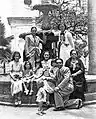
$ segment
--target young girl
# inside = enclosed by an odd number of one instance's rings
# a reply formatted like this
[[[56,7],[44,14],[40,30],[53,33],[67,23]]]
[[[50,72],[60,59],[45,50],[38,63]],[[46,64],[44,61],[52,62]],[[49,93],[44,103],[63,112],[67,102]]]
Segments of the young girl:
[[[15,101],[15,105],[17,105],[21,104],[21,99],[22,85],[22,79],[21,81],[22,73],[22,64],[19,60],[21,57],[19,52],[14,52],[12,59],[12,61],[10,63],[10,71],[11,69],[10,74],[12,80],[11,81],[11,92],[12,96],[14,96]]]
[[[44,84],[42,80],[38,82],[38,91],[36,96],[37,96],[36,102],[38,103],[38,113],[36,114],[43,116],[41,115],[46,114],[43,109],[43,105],[45,101],[46,104],[47,95],[46,90],[44,88]]]
[[[23,78],[23,82],[24,90],[26,91],[24,91],[26,94],[26,96],[29,92],[29,95],[32,95],[33,91],[33,82],[32,78],[33,80],[33,75],[32,66],[30,62],[28,61],[26,61],[24,65]]]

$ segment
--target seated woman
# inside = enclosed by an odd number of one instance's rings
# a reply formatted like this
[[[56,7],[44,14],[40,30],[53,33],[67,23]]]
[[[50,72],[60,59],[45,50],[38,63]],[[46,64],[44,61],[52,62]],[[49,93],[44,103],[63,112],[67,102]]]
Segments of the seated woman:
[[[34,78],[33,73],[32,66],[30,62],[28,61],[26,61],[24,65],[23,78],[23,82],[24,90],[26,91],[23,91],[27,94],[26,95],[30,94],[28,95],[32,95],[33,91],[33,76]]]
[[[12,61],[10,63],[10,75],[12,80],[11,81],[11,93],[13,97],[14,95],[15,101],[15,105],[17,105],[21,104],[21,99],[22,85],[22,79],[21,81],[22,75],[22,64],[19,60],[21,57],[19,52],[14,52],[12,59]]]
[[[76,98],[74,99],[78,98],[83,100],[81,101],[85,101],[84,93],[87,89],[87,87],[85,78],[84,74],[85,76],[85,69],[83,64],[81,60],[77,57],[77,53],[76,50],[72,49],[74,50],[71,50],[70,54],[70,58],[66,61],[65,65],[67,68],[68,66],[71,72],[71,76],[72,75],[75,87],[75,89],[71,95],[70,96],[71,99]]]
[[[44,89],[46,90],[47,94],[47,99],[48,99],[47,103],[49,103],[49,98],[48,100],[49,96],[48,95],[53,93],[54,91],[55,85],[54,76],[51,74],[54,72],[50,73],[51,67],[51,61],[53,60],[49,59],[49,53],[47,50],[44,54],[44,58],[45,58],[41,63],[42,68],[39,68],[36,73],[35,79],[37,83],[37,86],[39,82],[42,81],[44,82]]]

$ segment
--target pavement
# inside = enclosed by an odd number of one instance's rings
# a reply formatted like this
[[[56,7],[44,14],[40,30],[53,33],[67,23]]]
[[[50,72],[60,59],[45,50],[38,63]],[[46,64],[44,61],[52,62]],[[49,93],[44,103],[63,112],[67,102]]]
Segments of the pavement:
[[[61,111],[53,111],[54,108],[53,107],[48,109],[47,111],[46,109],[46,114],[42,116],[40,116],[36,114],[38,109],[37,107],[18,107],[8,106],[0,105],[0,119],[96,119],[96,104],[91,104],[93,105],[88,105],[81,107],[83,108],[77,109],[68,109]]]

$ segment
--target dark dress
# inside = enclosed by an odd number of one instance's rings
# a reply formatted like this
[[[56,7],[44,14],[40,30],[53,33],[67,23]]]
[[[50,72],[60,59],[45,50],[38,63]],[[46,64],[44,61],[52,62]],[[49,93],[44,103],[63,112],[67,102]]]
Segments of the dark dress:
[[[81,60],[79,59],[78,58],[75,66],[75,68],[73,68],[72,62],[70,57],[66,62],[65,65],[67,68],[68,66],[71,72],[71,74],[73,74],[80,70],[83,72],[80,74],[79,74],[73,78],[74,86],[74,91],[70,96],[71,99],[73,99],[76,98],[74,99],[79,98],[83,100],[81,101],[85,101],[84,92],[88,91],[87,90],[87,86],[85,76],[85,68]]]

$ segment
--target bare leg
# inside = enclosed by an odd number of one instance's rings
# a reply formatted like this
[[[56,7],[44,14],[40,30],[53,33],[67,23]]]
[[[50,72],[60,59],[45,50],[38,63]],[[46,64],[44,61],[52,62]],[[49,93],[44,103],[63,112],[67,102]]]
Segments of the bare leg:
[[[31,87],[29,95],[32,95],[33,93],[33,81],[31,81],[30,84],[31,86],[29,87]]]

